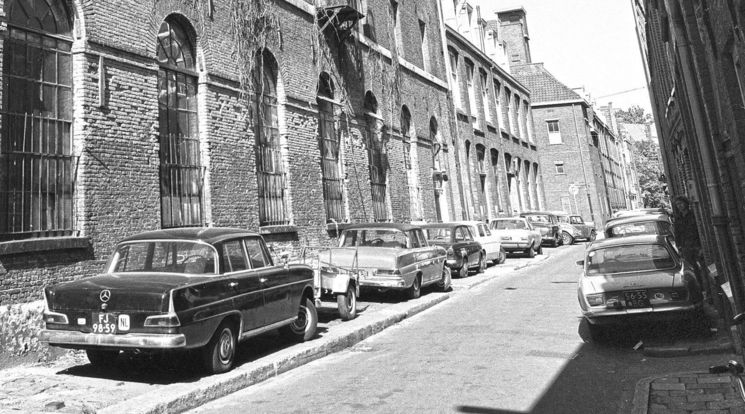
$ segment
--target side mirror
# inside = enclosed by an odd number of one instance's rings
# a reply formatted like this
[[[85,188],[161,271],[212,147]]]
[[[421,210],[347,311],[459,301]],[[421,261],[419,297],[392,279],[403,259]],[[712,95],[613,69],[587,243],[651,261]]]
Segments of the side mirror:
[[[578,260],[577,262],[576,260],[576,265],[580,266],[584,266],[585,262],[584,260]]]

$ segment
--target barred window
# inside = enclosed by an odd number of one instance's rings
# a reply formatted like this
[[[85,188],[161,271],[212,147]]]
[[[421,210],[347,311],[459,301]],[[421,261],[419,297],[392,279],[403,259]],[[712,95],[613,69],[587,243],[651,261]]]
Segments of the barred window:
[[[286,205],[285,196],[286,176],[281,154],[277,92],[277,66],[274,58],[269,52],[265,51],[258,56],[257,73],[254,80],[255,86],[254,112],[256,143],[256,162],[259,196],[259,221],[261,226],[280,225],[289,224],[289,217]]]
[[[8,34],[3,53],[3,82],[5,90],[0,114],[2,118],[2,130],[0,136],[0,240],[74,235],[73,208],[74,174],[74,158],[72,154],[72,70],[71,49],[72,43],[70,18],[62,2],[43,0],[12,0],[5,3],[8,20]]]
[[[320,146],[325,207],[328,221],[344,222],[343,180],[341,173],[339,137],[335,127],[333,95],[333,86],[329,74],[323,73],[319,79],[317,103],[319,108],[319,142]]]
[[[158,78],[159,104],[160,177],[161,205],[161,220],[163,228],[203,225],[202,191],[203,187],[203,170],[200,153],[197,114],[197,76],[192,45],[183,27],[175,21],[170,19],[162,23],[158,36],[157,56],[159,64]]]
[[[371,194],[373,205],[373,214],[375,222],[384,222],[389,221],[389,217],[387,201],[387,179],[388,163],[384,143],[387,138],[387,131],[383,131],[379,130],[377,125],[381,122],[377,117],[378,107],[377,101],[373,94],[368,91],[365,96],[364,107],[367,113],[368,131],[368,142]]]

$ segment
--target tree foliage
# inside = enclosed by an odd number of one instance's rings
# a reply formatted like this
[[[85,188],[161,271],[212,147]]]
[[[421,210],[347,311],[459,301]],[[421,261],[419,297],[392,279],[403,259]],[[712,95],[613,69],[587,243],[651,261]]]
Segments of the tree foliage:
[[[645,109],[638,105],[634,105],[626,110],[618,109],[615,114],[617,119],[619,123],[640,124],[647,124],[653,122],[653,118],[651,114],[645,113]]]
[[[645,140],[633,143],[633,159],[634,167],[636,171],[641,193],[640,196],[643,202],[644,208],[666,207],[665,183],[659,179],[664,173],[659,146],[652,141]]]

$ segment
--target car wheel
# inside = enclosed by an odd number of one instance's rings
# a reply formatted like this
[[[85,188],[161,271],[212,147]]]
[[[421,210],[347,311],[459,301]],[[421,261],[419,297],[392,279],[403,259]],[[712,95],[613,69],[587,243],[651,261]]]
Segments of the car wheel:
[[[420,297],[421,295],[421,275],[417,275],[414,280],[412,284],[412,286],[407,289],[407,298],[410,299],[415,299]]]
[[[480,256],[478,269],[477,272],[480,273],[484,273],[487,266],[486,256],[484,252],[482,252]]]
[[[562,236],[561,234],[562,240],[564,245],[572,245],[574,241],[574,237],[567,232],[562,232]]]
[[[507,254],[505,250],[504,249],[500,247],[500,250],[498,258],[496,262],[496,264],[501,264],[505,263]]]
[[[526,254],[527,254],[529,258],[534,258],[536,254],[536,250],[532,246],[527,249]]]
[[[236,335],[233,324],[227,321],[223,321],[219,326],[215,333],[203,351],[204,365],[208,372],[215,374],[226,372],[231,369],[235,361],[236,349]]]
[[[115,361],[118,356],[119,352],[118,350],[86,350],[86,354],[88,359],[92,365],[97,366],[105,367],[114,365]]]
[[[441,280],[437,284],[438,289],[444,292],[450,290],[451,286],[451,280],[452,278],[450,270],[447,266],[443,265]]]
[[[354,285],[349,283],[345,294],[339,294],[336,296],[339,312],[342,320],[347,321],[355,318],[357,313],[356,304],[356,291]]]
[[[312,338],[315,334],[318,321],[318,317],[316,308],[311,299],[303,298],[298,311],[298,317],[291,323],[280,330],[281,333],[287,338],[297,342],[303,342]]]
[[[591,338],[593,342],[600,342],[604,341],[607,337],[607,329],[603,326],[595,325],[588,323],[588,329],[590,334],[590,338]]]
[[[592,230],[589,239],[590,241],[594,241],[596,238],[596,231]]]
[[[561,245],[562,241],[562,240],[561,236],[557,233],[554,238],[553,242],[552,243],[552,247],[557,247]]]
[[[543,254],[543,250],[542,245],[538,245],[538,249],[537,247],[536,252],[537,255],[541,255]]]

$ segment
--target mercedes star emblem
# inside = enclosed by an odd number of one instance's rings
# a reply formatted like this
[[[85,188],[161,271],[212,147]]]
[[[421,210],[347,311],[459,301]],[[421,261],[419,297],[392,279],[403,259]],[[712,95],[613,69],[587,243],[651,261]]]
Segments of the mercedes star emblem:
[[[111,295],[111,294],[110,290],[106,289],[101,291],[99,297],[102,302],[106,302],[110,299]]]

